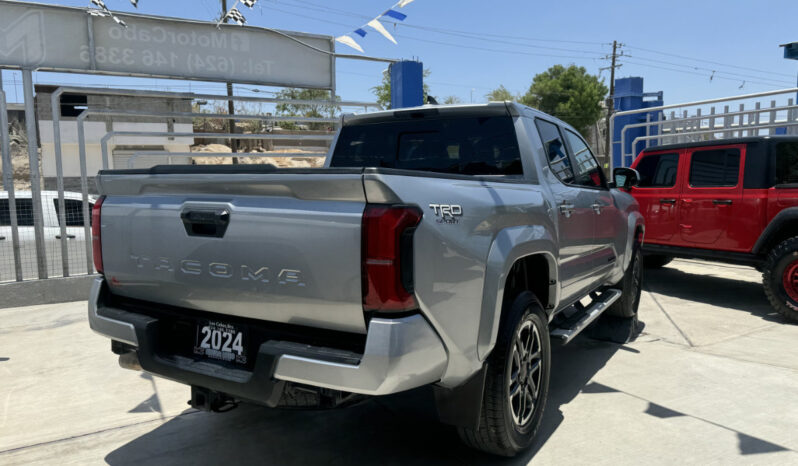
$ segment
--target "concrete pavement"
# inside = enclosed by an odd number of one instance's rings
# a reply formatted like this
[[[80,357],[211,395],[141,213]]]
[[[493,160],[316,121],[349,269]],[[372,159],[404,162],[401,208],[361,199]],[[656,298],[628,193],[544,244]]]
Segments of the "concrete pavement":
[[[87,329],[85,302],[0,309],[0,464],[58,463],[163,464],[214,464],[231,461],[240,464],[526,464],[798,464],[798,325],[787,324],[771,310],[762,290],[758,273],[750,268],[678,260],[660,271],[648,271],[639,315],[646,327],[634,343],[621,346],[581,337],[554,352],[550,398],[536,444],[530,452],[512,460],[487,457],[462,447],[452,429],[434,423],[432,398],[426,389],[369,401],[349,409],[325,411],[272,410],[245,405],[227,414],[200,413],[187,408],[188,387],[118,367],[108,341]]]

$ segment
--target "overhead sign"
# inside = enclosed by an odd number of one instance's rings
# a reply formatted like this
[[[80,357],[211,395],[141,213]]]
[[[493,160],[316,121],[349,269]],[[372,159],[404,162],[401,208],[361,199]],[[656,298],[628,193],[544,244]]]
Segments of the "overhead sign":
[[[333,37],[239,26],[159,17],[114,13],[128,25],[126,29],[109,18],[92,16],[84,9],[0,0],[0,68],[27,68],[45,71],[72,72],[260,84],[265,85],[331,89],[334,83]]]

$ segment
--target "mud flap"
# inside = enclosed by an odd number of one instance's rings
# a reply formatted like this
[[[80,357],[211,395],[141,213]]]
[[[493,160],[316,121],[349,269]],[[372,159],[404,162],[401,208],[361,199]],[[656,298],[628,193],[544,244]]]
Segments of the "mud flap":
[[[451,389],[437,386],[433,387],[438,417],[441,423],[459,427],[479,429],[481,406],[483,400],[484,388],[487,371],[487,363],[483,363],[482,368],[462,385]]]

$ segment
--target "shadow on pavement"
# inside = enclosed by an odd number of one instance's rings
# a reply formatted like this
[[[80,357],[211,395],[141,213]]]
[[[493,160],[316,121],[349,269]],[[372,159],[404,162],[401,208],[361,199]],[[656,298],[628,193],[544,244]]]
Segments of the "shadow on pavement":
[[[646,269],[645,289],[654,293],[718,307],[744,311],[768,321],[779,322],[783,320],[770,305],[766,296],[760,281],[754,282],[729,278],[685,272],[674,268],[665,267],[661,269]],[[759,272],[751,268],[752,277],[759,277]]]
[[[269,409],[251,405],[243,405],[228,414],[212,414],[188,411],[108,454],[105,459],[111,465],[142,464],[216,464],[232,461],[236,463],[289,464],[526,464],[551,436],[564,419],[560,407],[574,399],[621,346],[580,337],[566,347],[554,347],[550,394],[542,423],[533,447],[518,457],[511,459],[488,456],[461,445],[455,429],[437,423],[432,392],[426,388],[372,400],[346,409],[315,411]]]

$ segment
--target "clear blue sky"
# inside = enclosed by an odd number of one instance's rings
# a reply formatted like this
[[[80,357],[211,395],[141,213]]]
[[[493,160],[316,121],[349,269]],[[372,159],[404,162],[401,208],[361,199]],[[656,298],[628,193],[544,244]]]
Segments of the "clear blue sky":
[[[397,37],[397,46],[373,32],[360,42],[368,55],[396,58],[419,58],[431,72],[428,82],[435,97],[455,95],[464,101],[484,101],[484,94],[501,83],[514,92],[525,92],[534,75],[555,64],[578,64],[595,74],[609,63],[601,58],[610,52],[613,39],[625,44],[618,76],[644,76],[646,91],[664,91],[666,104],[789,87],[795,85],[798,62],[783,59],[779,44],[798,40],[798,4],[793,0],[768,0],[761,2],[734,0],[605,1],[571,0],[544,1],[526,0],[416,0],[402,10],[408,16],[403,25],[386,27]],[[240,7],[251,25],[334,35],[350,32],[389,7],[396,0],[260,0],[253,11]],[[349,100],[374,100],[369,88],[379,83],[383,63],[338,60],[338,94]],[[220,0],[138,0],[140,13],[208,20],[218,15]],[[86,77],[37,73],[36,82],[63,82],[89,84],[134,85],[152,84],[160,88],[187,90],[187,82],[138,80],[109,77]],[[21,87],[14,91],[12,73],[4,72],[4,83],[12,101],[21,96]],[[104,0],[113,11],[136,11],[127,0]],[[222,92],[221,85],[193,83],[192,91]],[[45,2],[73,6],[88,6],[88,0],[52,0]],[[338,44],[339,53],[358,53],[343,45]]]

